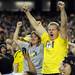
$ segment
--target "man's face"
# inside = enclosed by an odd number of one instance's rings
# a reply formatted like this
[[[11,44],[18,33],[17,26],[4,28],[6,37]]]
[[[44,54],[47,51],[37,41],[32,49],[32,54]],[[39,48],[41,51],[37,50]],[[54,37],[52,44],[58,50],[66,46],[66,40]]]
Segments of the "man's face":
[[[59,34],[59,30],[58,30],[56,25],[50,25],[48,28],[48,33],[51,39],[52,40],[53,40],[57,38]]]

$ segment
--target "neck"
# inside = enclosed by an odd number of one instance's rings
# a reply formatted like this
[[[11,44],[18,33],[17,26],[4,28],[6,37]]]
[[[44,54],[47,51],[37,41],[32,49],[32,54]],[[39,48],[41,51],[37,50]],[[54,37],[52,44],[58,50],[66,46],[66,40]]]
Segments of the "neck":
[[[54,39],[51,39],[51,41],[54,41]]]
[[[36,44],[32,44],[32,47],[36,47],[38,45]]]
[[[55,41],[53,40],[57,39],[57,37],[53,37],[52,39],[51,37],[51,41]]]

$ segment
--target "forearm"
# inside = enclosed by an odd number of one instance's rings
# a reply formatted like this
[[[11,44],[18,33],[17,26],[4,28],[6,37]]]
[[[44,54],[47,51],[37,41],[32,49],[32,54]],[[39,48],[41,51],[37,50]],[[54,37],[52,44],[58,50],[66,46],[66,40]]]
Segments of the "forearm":
[[[40,36],[44,33],[42,32],[46,32],[45,28],[43,27],[41,21],[36,21],[36,19],[31,15],[29,11],[25,12],[32,26],[37,32],[39,35]]]
[[[66,12],[64,7],[61,11],[61,26],[66,28],[67,24],[67,17]]]
[[[34,72],[35,74],[36,71],[34,66],[30,59],[27,59],[29,70],[30,72]]]
[[[67,17],[66,12],[64,7],[61,11],[61,28],[60,26],[61,35],[63,39],[67,39]]]
[[[13,67],[14,72],[17,73],[18,71],[17,66],[18,68],[18,64],[14,64]]]
[[[13,37],[14,42],[16,40],[17,40],[20,28],[21,27],[17,27]]]
[[[34,17],[33,17],[29,11],[24,12],[26,13],[26,15],[30,22],[33,27],[35,28],[35,26],[38,26],[37,22]]]

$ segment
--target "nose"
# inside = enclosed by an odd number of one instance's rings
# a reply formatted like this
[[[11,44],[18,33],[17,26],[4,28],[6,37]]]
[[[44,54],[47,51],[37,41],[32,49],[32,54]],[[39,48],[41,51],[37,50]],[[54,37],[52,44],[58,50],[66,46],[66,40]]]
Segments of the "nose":
[[[49,34],[52,34],[52,30],[48,30]]]
[[[31,40],[34,40],[36,38],[32,37]]]
[[[50,32],[51,33],[54,31],[51,29]]]

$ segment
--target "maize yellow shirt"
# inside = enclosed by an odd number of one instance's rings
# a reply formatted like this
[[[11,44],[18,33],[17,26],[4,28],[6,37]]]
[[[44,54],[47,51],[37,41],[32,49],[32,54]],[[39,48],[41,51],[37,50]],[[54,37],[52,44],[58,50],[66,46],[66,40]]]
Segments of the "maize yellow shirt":
[[[44,58],[42,68],[42,73],[45,74],[52,74],[59,73],[59,68],[61,64],[61,63],[64,59],[64,58],[67,54],[67,40],[62,39],[59,35],[58,38],[54,40],[53,47],[52,45],[52,41],[51,41],[49,36],[48,33],[44,32],[41,38],[42,42],[44,45]]]
[[[14,64],[18,64],[17,71],[19,73],[23,72],[24,68],[24,58],[21,50],[18,50],[14,55]]]

